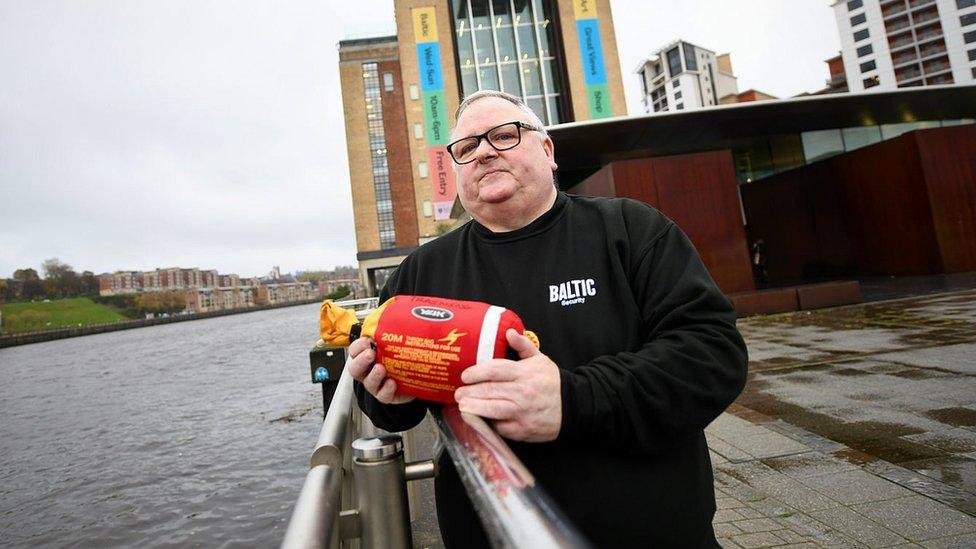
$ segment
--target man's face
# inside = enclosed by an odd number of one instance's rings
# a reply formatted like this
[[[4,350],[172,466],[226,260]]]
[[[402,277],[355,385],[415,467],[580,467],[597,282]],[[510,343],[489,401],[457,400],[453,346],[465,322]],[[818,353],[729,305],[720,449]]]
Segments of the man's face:
[[[509,150],[497,151],[483,139],[479,143],[474,162],[455,166],[459,198],[465,209],[477,219],[491,213],[492,208],[507,210],[531,210],[551,197],[553,191],[553,172],[557,167],[553,158],[553,142],[539,132],[521,128],[521,144]],[[486,97],[469,105],[459,117],[453,139],[481,134],[491,128],[508,122],[519,121],[531,124],[523,112],[513,103],[497,97]]]

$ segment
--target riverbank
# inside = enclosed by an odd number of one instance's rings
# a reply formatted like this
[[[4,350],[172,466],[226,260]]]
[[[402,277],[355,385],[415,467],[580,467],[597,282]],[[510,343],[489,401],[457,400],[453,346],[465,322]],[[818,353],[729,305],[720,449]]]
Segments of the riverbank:
[[[128,320],[83,326],[4,335],[0,335],[0,348],[15,346],[96,334],[172,323],[240,314],[321,302],[322,298],[313,299],[272,305],[257,306],[244,309],[237,309],[199,313],[183,314],[157,318]]]

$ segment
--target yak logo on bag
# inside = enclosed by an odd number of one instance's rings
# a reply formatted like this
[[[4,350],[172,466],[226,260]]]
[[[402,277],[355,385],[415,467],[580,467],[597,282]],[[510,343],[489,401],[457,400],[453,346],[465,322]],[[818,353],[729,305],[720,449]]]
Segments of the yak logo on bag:
[[[416,307],[412,309],[411,314],[416,317],[425,320],[441,322],[449,320],[455,315],[449,310],[437,307]]]

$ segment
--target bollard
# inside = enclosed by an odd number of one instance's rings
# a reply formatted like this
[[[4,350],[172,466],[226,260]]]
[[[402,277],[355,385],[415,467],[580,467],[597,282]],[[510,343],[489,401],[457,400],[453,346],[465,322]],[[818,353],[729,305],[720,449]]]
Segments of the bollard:
[[[360,438],[353,442],[353,473],[360,518],[360,539],[364,548],[412,548],[412,538],[406,492],[406,482],[402,440],[399,435],[388,434],[370,438]]]

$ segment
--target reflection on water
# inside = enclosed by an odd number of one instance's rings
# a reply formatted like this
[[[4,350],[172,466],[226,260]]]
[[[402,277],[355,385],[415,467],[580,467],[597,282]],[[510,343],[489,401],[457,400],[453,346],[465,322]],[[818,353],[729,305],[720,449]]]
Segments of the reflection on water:
[[[0,546],[21,545],[60,546],[271,546],[280,543],[293,504],[299,492],[321,420],[321,395],[309,381],[308,352],[317,337],[317,304],[136,329],[4,349],[0,353]]]

